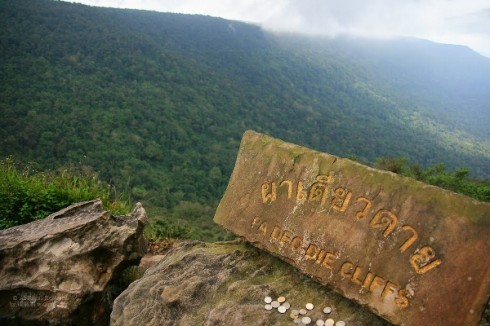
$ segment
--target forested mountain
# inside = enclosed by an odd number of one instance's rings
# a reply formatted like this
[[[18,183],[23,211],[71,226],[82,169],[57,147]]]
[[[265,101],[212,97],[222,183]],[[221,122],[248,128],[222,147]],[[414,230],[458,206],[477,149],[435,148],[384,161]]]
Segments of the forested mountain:
[[[372,162],[380,156],[406,156],[424,166],[441,162],[449,167],[468,166],[476,176],[489,178],[490,174],[489,112],[490,108],[490,60],[464,48],[437,44],[419,40],[373,41],[350,39],[318,39],[268,33],[257,26],[211,17],[101,8],[47,0],[3,0],[0,6],[0,158],[12,155],[24,161],[37,161],[44,169],[71,165],[96,170],[117,188],[129,192],[133,197],[168,209],[212,205],[220,198],[232,169],[241,136],[246,129],[254,129],[282,139],[341,156]]]

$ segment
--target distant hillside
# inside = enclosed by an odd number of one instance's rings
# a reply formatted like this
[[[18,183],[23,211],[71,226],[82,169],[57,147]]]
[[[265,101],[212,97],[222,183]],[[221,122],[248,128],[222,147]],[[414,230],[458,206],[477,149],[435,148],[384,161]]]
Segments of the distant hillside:
[[[388,87],[387,91],[396,94],[414,107],[419,106],[435,120],[453,128],[461,129],[470,134],[490,140],[490,73],[490,59],[482,56],[467,47],[452,45],[442,45],[424,40],[408,38],[384,41],[351,40],[347,39],[338,42],[343,51],[351,54],[380,78],[380,76]]]
[[[327,58],[335,57],[355,67],[362,86],[367,86],[379,96],[396,103],[397,109],[402,111],[407,123],[415,130],[434,139],[438,144],[455,153],[480,151],[481,155],[487,158],[490,151],[490,79],[490,59],[482,56],[467,47],[454,45],[439,44],[424,40],[412,38],[405,38],[384,40],[348,37],[332,39],[316,37],[292,36],[280,37],[282,44],[292,51],[300,52],[321,62]],[[488,175],[489,167],[482,163],[483,175]]]
[[[488,87],[490,74],[466,74],[468,65],[488,64],[488,60],[466,51],[462,60],[447,54],[461,49],[420,41],[417,46],[428,55],[414,56],[406,51],[414,48],[407,39],[395,43],[358,43],[354,40],[321,41],[266,33],[257,26],[210,17],[100,8],[47,0],[0,1],[0,158],[10,155],[38,162],[45,168],[72,165],[99,171],[102,177],[135,197],[166,208],[214,205],[223,192],[232,169],[241,134],[247,129],[254,129],[282,139],[338,155],[372,162],[380,156],[405,156],[423,165],[443,162],[449,167],[468,166],[476,176],[490,177],[490,145],[488,131]],[[454,68],[466,94],[462,106],[453,90],[457,84],[448,67]],[[426,67],[434,67],[438,66],[428,77]],[[439,83],[439,76],[446,76],[448,83]]]

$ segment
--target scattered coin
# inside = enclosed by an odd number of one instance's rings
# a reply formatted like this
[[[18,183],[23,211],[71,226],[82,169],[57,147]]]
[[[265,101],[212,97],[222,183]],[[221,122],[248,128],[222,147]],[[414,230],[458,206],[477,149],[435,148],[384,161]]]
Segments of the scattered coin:
[[[325,326],[334,326],[335,322],[333,319],[327,319],[325,322]]]
[[[331,307],[325,307],[323,310],[324,313],[327,314],[331,313],[332,309]]]
[[[308,310],[310,311],[314,309],[314,303],[307,303],[305,306],[306,309],[292,310],[289,316],[293,321],[293,322],[299,326],[304,326],[308,325],[312,322],[311,318],[307,316],[299,317],[301,315],[306,315]],[[264,299],[265,304],[264,308],[269,311],[277,307],[278,313],[284,314],[291,307],[290,303],[286,301],[286,297],[282,296],[278,297],[274,302],[270,296],[266,296]],[[316,326],[346,326],[346,323],[343,321],[339,321],[335,322],[332,318],[325,320],[320,319],[316,320]],[[332,307],[324,307],[322,311],[326,314],[330,314],[332,311]]]

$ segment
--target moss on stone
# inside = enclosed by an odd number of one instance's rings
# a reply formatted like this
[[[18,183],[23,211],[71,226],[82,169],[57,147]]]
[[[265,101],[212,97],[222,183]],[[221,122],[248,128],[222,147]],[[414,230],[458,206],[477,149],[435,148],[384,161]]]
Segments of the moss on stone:
[[[312,317],[318,318],[326,315],[321,312],[324,306],[331,306],[333,310],[331,316],[337,320],[343,319],[353,325],[385,326],[390,324],[349,300],[344,298],[297,271],[294,267],[244,242],[234,241],[209,244],[195,242],[180,244],[174,249],[156,266],[147,271],[142,279],[135,281],[114,303],[115,308],[111,320],[111,325],[134,325],[144,321],[148,325],[175,325],[188,324],[213,325],[291,325],[292,321],[289,317],[290,310],[304,308],[305,303],[312,302],[316,308],[308,314]],[[264,296],[276,297],[283,295],[292,304],[287,314],[280,314],[275,310],[267,312],[264,308]],[[171,302],[166,302],[162,295],[168,287],[179,287],[183,290],[173,294]],[[178,320],[169,320],[168,317],[178,310]],[[149,295],[142,296],[141,292]]]

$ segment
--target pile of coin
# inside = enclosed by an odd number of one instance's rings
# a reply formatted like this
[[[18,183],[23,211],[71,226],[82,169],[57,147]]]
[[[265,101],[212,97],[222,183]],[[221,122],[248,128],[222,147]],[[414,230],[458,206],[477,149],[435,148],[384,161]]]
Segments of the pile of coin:
[[[314,303],[306,303],[303,309],[295,310],[297,309],[292,310],[289,316],[293,321],[293,322],[299,326],[312,325],[312,318],[306,314],[315,308]],[[274,300],[269,296],[264,298],[265,305],[265,309],[269,311],[275,309],[282,314],[286,313],[290,308],[291,306],[284,296],[281,296]],[[315,324],[318,326],[346,326],[345,322],[340,320],[336,322],[331,317],[325,320],[320,318],[316,320]],[[324,307],[322,311],[327,315],[332,312],[332,307]]]
[[[284,314],[290,307],[290,306],[289,302],[287,302],[285,297],[281,296],[277,298],[277,299],[273,301],[274,300],[270,297],[268,296],[264,298],[265,303],[266,303],[264,307],[265,307],[266,310],[278,309],[277,310],[279,313]]]

